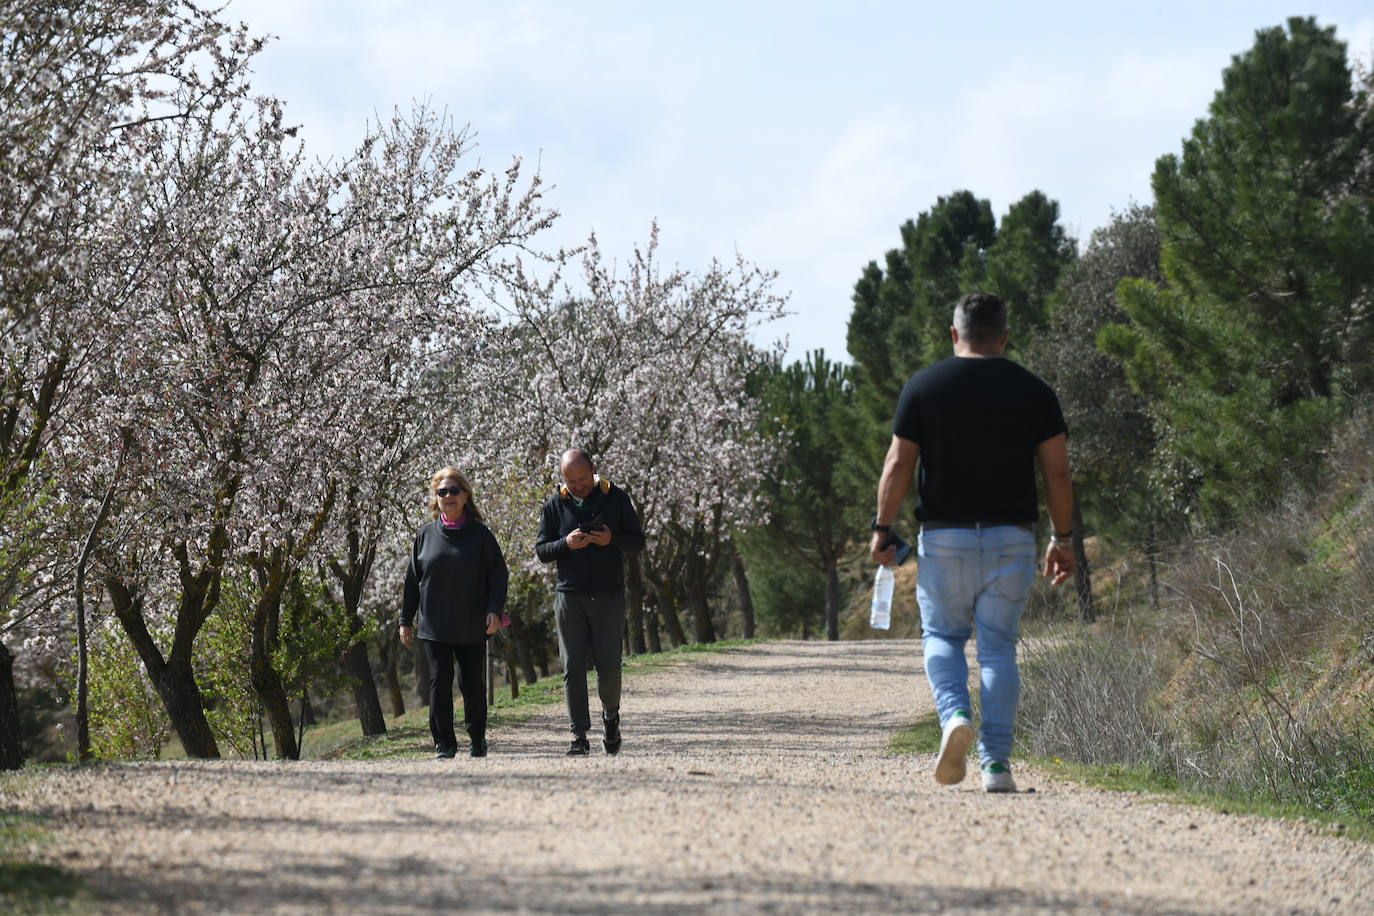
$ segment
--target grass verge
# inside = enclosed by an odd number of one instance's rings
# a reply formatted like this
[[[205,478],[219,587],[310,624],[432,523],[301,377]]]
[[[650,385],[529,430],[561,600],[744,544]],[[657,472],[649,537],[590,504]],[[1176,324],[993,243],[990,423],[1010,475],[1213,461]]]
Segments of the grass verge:
[[[1226,814],[1236,814],[1302,821],[1317,825],[1333,835],[1343,836],[1374,845],[1374,825],[1361,818],[1265,801],[1184,787],[1143,767],[1081,764],[1054,758],[1040,758],[1017,754],[1014,761],[1037,768],[1054,777],[1108,791],[1144,794],[1163,802],[1198,806]],[[939,751],[941,731],[937,715],[933,712],[919,718],[912,725],[893,734],[889,741],[888,752],[894,754],[935,754]]]
[[[433,751],[429,730],[427,707],[420,707],[388,720],[388,731],[383,735],[362,737],[356,720],[320,726],[307,732],[303,756],[325,759],[365,760],[421,757]],[[507,690],[499,689],[488,713],[489,727],[499,727],[528,719],[544,708],[564,702],[560,674],[542,678],[533,685],[520,685],[518,698],[512,699]],[[723,651],[763,641],[736,639],[707,644],[689,644],[665,652],[625,657],[622,673],[626,679],[662,670],[680,664],[685,657]],[[589,681],[589,693],[595,697],[594,676]]]
[[[38,849],[51,843],[47,822],[41,818],[15,812],[0,812],[0,912],[25,916],[32,914],[80,914],[97,912],[98,908],[94,896],[75,875],[60,868],[30,861]],[[0,783],[24,777],[20,775],[0,776]]]

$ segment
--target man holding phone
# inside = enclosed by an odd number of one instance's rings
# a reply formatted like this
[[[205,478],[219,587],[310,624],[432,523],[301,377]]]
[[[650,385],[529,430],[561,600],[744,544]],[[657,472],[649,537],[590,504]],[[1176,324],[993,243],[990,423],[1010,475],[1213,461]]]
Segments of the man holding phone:
[[[922,620],[924,665],[943,731],[934,777],[944,785],[963,781],[967,752],[974,738],[964,646],[976,625],[981,707],[978,745],[984,792],[1015,792],[1009,764],[1019,685],[1015,643],[1035,572],[1034,526],[1039,514],[1033,467],[1040,466],[1053,533],[1044,560],[1044,574],[1056,586],[1072,575],[1075,562],[1071,544],[1072,489],[1066,443],[1067,429],[1056,395],[1041,379],[1003,356],[1008,337],[1005,302],[994,294],[970,293],[957,301],[951,334],[955,356],[934,363],[912,376],[901,393],[893,424],[893,434],[880,481],[870,554],[881,564],[894,565],[898,545],[889,542],[891,525],[917,471],[917,598]]]
[[[589,654],[595,666],[602,709],[603,745],[609,755],[620,750],[621,640],[626,617],[623,577],[623,554],[642,550],[645,540],[639,520],[627,493],[597,475],[590,456],[582,449],[570,449],[563,454],[559,468],[564,483],[544,502],[535,549],[540,562],[557,564],[555,611],[565,695],[572,738],[567,756],[586,756],[589,752],[590,716],[586,677]]]

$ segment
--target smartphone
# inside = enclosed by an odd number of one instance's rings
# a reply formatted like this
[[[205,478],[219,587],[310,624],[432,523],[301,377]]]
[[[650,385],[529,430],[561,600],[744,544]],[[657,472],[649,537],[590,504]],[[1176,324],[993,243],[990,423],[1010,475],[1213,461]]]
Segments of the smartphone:
[[[596,514],[588,521],[578,526],[578,530],[587,533],[595,532],[605,525],[601,515]]]
[[[896,545],[896,553],[894,561],[894,566],[900,566],[910,555],[912,551],[912,545],[894,533],[889,533],[883,544],[883,548]]]

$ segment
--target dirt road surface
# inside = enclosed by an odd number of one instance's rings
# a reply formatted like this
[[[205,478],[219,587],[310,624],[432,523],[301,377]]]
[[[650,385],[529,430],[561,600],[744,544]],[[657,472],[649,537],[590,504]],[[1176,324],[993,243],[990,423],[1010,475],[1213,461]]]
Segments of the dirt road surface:
[[[1089,912],[1159,914],[1374,913],[1374,849],[1304,825],[1223,814],[1073,786],[1020,766],[1018,795],[984,796],[975,771],[957,788],[933,781],[933,756],[886,753],[889,736],[932,708],[916,641],[763,644],[692,658],[678,667],[629,680],[626,685],[623,753],[606,757],[595,734],[591,758],[569,759],[561,708],[492,732],[490,757],[362,762],[181,762],[43,770],[0,782],[0,808],[48,815],[61,825],[58,841],[38,856],[85,877],[111,913],[394,913],[437,912],[639,913],[798,912],[1059,914]]]

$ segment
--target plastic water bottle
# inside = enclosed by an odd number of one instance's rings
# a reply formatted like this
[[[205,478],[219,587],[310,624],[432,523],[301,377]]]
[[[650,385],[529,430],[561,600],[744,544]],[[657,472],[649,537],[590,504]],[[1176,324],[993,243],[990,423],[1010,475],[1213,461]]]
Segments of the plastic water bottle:
[[[884,630],[889,629],[891,605],[895,580],[893,568],[883,565],[879,565],[875,576],[870,619],[870,627]]]

